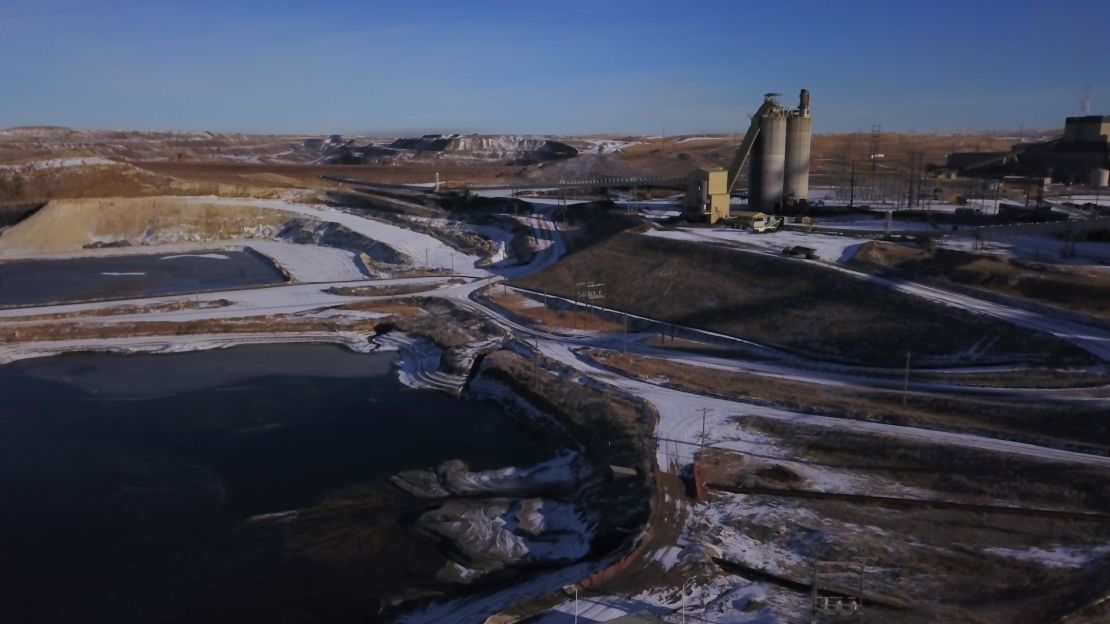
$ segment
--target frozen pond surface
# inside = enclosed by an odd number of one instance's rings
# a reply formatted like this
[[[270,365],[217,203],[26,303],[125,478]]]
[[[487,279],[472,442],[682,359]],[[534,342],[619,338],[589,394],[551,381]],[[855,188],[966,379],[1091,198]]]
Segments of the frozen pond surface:
[[[0,306],[16,306],[79,301],[96,299],[162,295],[210,290],[221,290],[247,286],[284,283],[285,277],[270,260],[252,251],[225,251],[221,250],[178,254],[131,255],[55,260],[16,260],[0,263]]]
[[[538,462],[557,453],[491,402],[457,400],[445,394],[403,387],[392,370],[395,353],[357,354],[330,345],[266,345],[167,355],[72,354],[0,365],[0,498],[0,622],[95,622],[276,621],[290,613],[326,621],[352,621],[352,614],[373,614],[372,591],[353,592],[352,586],[412,585],[418,562],[435,558],[435,545],[405,529],[397,519],[424,504],[386,484],[389,474],[458,458],[479,469]],[[302,524],[248,523],[248,517],[310,508]]]

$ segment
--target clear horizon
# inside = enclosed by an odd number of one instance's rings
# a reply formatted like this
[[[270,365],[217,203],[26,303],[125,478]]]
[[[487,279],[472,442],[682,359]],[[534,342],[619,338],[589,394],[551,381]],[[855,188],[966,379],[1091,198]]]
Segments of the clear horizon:
[[[1110,2],[937,2],[926,7],[876,2],[798,2],[786,7],[719,1],[686,3],[558,0],[542,4],[493,0],[469,3],[422,0],[351,3],[323,1],[309,7],[289,2],[186,3],[163,0],[15,0],[0,24],[0,50],[8,61],[0,73],[10,95],[0,102],[0,127],[55,125],[75,128],[237,132],[256,134],[405,134],[435,132],[583,135],[595,134],[680,135],[742,132],[765,91],[778,91],[792,104],[800,87],[811,89],[815,133],[869,132],[874,123],[886,132],[1035,131],[1062,128],[1064,117],[1082,114],[1080,97],[1089,93],[1092,115],[1110,111],[1110,75],[1105,68]]]

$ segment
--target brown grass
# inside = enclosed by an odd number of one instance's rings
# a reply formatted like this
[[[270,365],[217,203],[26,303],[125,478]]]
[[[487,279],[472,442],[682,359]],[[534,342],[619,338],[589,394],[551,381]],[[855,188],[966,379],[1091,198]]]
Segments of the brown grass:
[[[112,323],[48,323],[16,327],[0,326],[0,343],[69,340],[96,338],[106,339],[123,337],[188,335],[222,333],[294,333],[310,331],[374,331],[381,320],[347,320],[302,318],[279,316],[258,316],[233,319],[209,319],[177,322],[163,321],[143,321]]]
[[[623,325],[583,309],[558,310],[541,304],[537,306],[535,300],[524,296],[516,292],[493,286],[484,293],[490,300],[532,323],[552,328],[615,332],[623,330]]]
[[[149,313],[166,312],[194,309],[210,309],[228,306],[232,303],[228,300],[223,299],[200,302],[194,299],[181,299],[176,301],[151,304],[141,306],[133,305],[126,305],[65,312],[52,313],[4,318],[4,322],[19,322],[70,319]]]
[[[771,496],[718,494],[735,498],[737,504],[768,509],[769,520],[753,519],[735,527],[760,541],[786,543],[796,550],[798,540],[810,545],[809,555],[828,560],[862,557],[867,560],[866,588],[870,593],[906,598],[913,607],[896,615],[871,609],[864,621],[932,622],[937,621],[996,623],[1045,622],[1105,591],[1106,562],[1097,562],[1080,569],[1050,567],[984,551],[991,546],[1019,550],[1062,546],[1083,551],[1110,538],[1110,529],[1102,519],[1083,520],[973,513],[961,510],[921,509],[898,510],[838,501],[781,499]],[[941,499],[1004,505],[1106,512],[1107,469],[1059,464],[961,448],[913,443],[801,424],[745,417],[737,420],[737,428],[756,429],[774,436],[787,448],[786,457],[818,469],[847,470],[856,475],[926,490]],[[741,483],[786,474],[770,461],[712,449],[706,453],[706,472],[725,483]],[[777,510],[785,510],[787,520],[775,520]]]
[[[471,182],[482,181],[496,183],[501,179],[519,174],[521,167],[493,163],[475,165],[454,163],[439,160],[432,162],[408,162],[395,165],[321,165],[297,164],[247,164],[220,162],[140,162],[136,165],[147,170],[185,180],[216,182],[235,185],[254,184],[279,187],[338,188],[339,184],[320,178],[324,175],[348,178],[361,181],[391,183],[425,183],[434,181],[436,172],[440,173],[442,181],[449,183],[456,180]]]
[[[390,296],[410,294],[433,290],[438,287],[438,284],[392,284],[381,286],[341,287],[332,287],[326,290],[327,293],[344,296]]]
[[[1103,407],[1032,403],[1014,400],[979,398],[960,398],[912,394],[906,404],[902,404],[902,393],[895,391],[855,389],[794,381],[765,376],[678,364],[661,358],[622,354],[614,351],[591,349],[588,353],[599,362],[643,379],[667,378],[672,385],[695,392],[779,406],[786,409],[853,419],[976,433],[996,437],[1110,453],[1110,427],[1105,420]]]
[[[923,364],[933,357],[952,357],[979,341],[994,343],[987,356],[1002,361],[1034,358],[1040,361],[1090,361],[1085,352],[1049,335],[1016,330],[1007,323],[903,294],[830,269],[771,256],[627,233],[622,233],[571,254],[552,267],[519,280],[523,287],[574,298],[577,283],[588,281],[604,283],[605,306],[677,324],[718,331],[760,343],[779,346],[810,357],[893,366],[901,365],[906,351],[913,351]]]
[[[997,292],[1010,296],[1058,306],[1110,320],[1110,272],[1030,263],[946,249],[927,250],[919,247],[899,244],[870,242],[861,247],[851,261],[862,268],[880,272],[884,269],[893,269],[909,275],[937,278],[959,284]]]
[[[362,301],[339,305],[337,309],[346,310],[377,312],[394,316],[409,316],[421,314],[421,308],[415,302],[408,300],[386,300],[384,301]]]

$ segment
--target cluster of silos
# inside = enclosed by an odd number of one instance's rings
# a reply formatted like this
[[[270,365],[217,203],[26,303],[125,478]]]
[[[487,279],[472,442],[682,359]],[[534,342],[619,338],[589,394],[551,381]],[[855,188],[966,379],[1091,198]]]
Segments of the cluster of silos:
[[[778,94],[766,94],[766,99],[776,104],[760,119],[760,132],[753,148],[749,178],[749,203],[753,208],[771,213],[786,205],[793,205],[808,199],[811,135],[811,122],[808,91],[803,89],[800,96],[798,109],[787,109],[777,102]]]

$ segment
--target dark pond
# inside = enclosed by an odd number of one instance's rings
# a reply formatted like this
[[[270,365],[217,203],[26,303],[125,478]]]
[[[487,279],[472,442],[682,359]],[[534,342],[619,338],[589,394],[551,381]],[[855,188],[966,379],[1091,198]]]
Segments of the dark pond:
[[[370,589],[415,582],[441,565],[433,545],[393,528],[396,517],[424,504],[394,490],[385,479],[396,472],[459,457],[478,469],[542,461],[555,453],[493,403],[454,399],[439,393],[404,388],[391,372],[392,354],[361,355],[326,345],[272,345],[170,355],[77,354],[21,361],[0,368],[0,622],[169,622],[290,621],[373,621]],[[248,522],[250,516],[294,509],[315,509],[296,525]]]
[[[54,260],[18,260],[0,263],[0,306],[18,306],[112,298],[161,295],[283,283],[285,278],[270,260],[252,251],[210,251],[181,254],[136,255]]]

